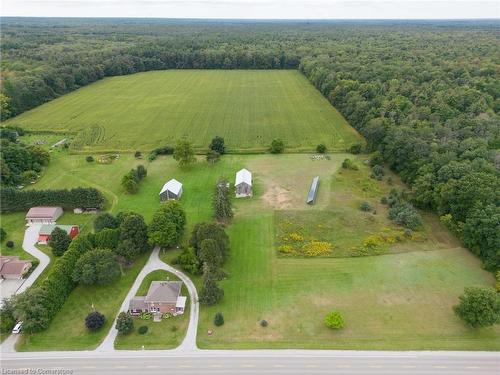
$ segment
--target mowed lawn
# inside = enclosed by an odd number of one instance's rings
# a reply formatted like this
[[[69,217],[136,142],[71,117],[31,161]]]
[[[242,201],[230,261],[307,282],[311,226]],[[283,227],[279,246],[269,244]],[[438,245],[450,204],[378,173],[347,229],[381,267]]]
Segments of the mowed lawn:
[[[81,133],[72,137],[73,146],[78,150],[148,150],[168,144],[172,145],[178,139],[187,135],[198,149],[207,149],[212,138],[217,135],[224,137],[230,151],[263,151],[268,149],[271,141],[276,137],[284,140],[288,151],[311,151],[322,142],[331,150],[345,150],[354,143],[361,141],[361,137],[312,85],[298,71],[206,70],[171,70],[141,73],[132,75],[108,78],[83,88],[45,104],[8,121],[5,125],[18,125],[30,130]]]
[[[479,261],[458,243],[433,215],[425,215],[425,242],[405,242],[403,252],[371,257],[347,258],[287,258],[279,256],[275,247],[276,225],[276,210],[302,210],[308,214],[330,210],[340,215],[344,212],[349,219],[343,227],[333,227],[343,233],[342,243],[347,243],[347,232],[357,241],[376,227],[362,223],[364,213],[359,210],[359,202],[366,200],[375,205],[378,211],[376,224],[386,225],[384,208],[377,203],[390,187],[386,182],[372,181],[361,157],[355,160],[361,167],[358,172],[338,172],[343,159],[353,155],[333,154],[330,160],[313,161],[308,155],[225,155],[218,164],[210,165],[201,159],[190,168],[180,169],[171,157],[161,157],[153,162],[138,161],[129,155],[123,155],[112,165],[86,163],[84,155],[67,155],[63,152],[55,154],[50,166],[35,188],[98,186],[110,200],[109,208],[115,213],[121,210],[133,210],[143,214],[148,222],[159,205],[158,194],[164,182],[174,177],[185,185],[181,202],[188,216],[188,228],[184,241],[188,240],[190,228],[197,222],[210,220],[212,216],[211,202],[214,186],[219,176],[224,176],[233,182],[235,172],[244,166],[254,172],[254,198],[234,201],[235,217],[227,229],[231,242],[231,256],[224,267],[230,276],[220,284],[226,293],[221,303],[212,307],[201,306],[198,343],[203,348],[292,348],[500,350],[499,327],[477,330],[469,329],[453,314],[452,307],[467,285],[494,285],[494,276],[481,269]],[[95,348],[107,332],[88,334],[83,325],[83,319],[93,303],[104,308],[110,320],[116,313],[138,269],[139,264],[119,284],[106,289],[77,288],[47,331],[32,337],[20,345],[21,350],[88,349]],[[149,174],[141,184],[138,195],[126,195],[120,187],[121,176],[138,163],[145,163]],[[332,309],[340,310],[346,318],[346,328],[337,332],[328,330],[323,324],[323,316]],[[315,175],[322,177],[316,206],[307,206],[304,201],[311,179]],[[221,327],[213,327],[213,317],[218,310],[224,314],[225,324]],[[171,259],[176,251],[166,251],[162,259]],[[266,319],[270,325],[263,329],[258,323],[262,319]],[[165,347],[170,345],[167,337],[160,345]],[[195,277],[195,283],[200,287],[200,279]],[[207,330],[214,330],[210,337]]]

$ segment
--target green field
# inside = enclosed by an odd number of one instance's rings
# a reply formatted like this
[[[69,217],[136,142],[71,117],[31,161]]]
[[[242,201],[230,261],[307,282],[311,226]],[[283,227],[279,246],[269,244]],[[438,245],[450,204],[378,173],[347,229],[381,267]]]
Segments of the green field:
[[[71,138],[74,151],[97,150],[144,151],[168,144],[172,145],[179,138],[187,136],[198,149],[206,149],[214,135],[223,136],[230,151],[265,151],[273,138],[284,139],[288,151],[311,151],[320,143],[326,144],[330,150],[345,150],[352,144],[361,140],[360,136],[312,85],[298,71],[261,71],[173,70],[142,73],[105,79],[45,104],[8,121],[5,125],[17,125],[30,130],[74,133]]]
[[[244,166],[254,172],[255,194],[252,199],[242,199],[234,201],[235,217],[227,229],[231,242],[231,256],[224,267],[230,277],[220,283],[226,294],[220,304],[212,307],[202,306],[197,341],[202,348],[270,348],[417,349],[500,350],[499,327],[476,330],[468,328],[453,314],[452,307],[467,285],[494,285],[494,276],[480,268],[480,262],[455,239],[433,215],[424,215],[425,229],[419,233],[425,240],[402,242],[389,247],[386,255],[337,258],[306,258],[281,256],[277,248],[277,217],[288,217],[291,211],[297,223],[316,217],[312,224],[328,216],[324,224],[332,227],[331,241],[336,243],[338,252],[387,227],[386,208],[377,202],[392,187],[385,181],[379,182],[369,178],[369,168],[363,165],[363,157],[341,154],[333,154],[330,160],[313,161],[308,155],[226,155],[216,165],[209,165],[201,157],[195,165],[181,170],[171,157],[161,157],[147,165],[148,173],[137,195],[125,195],[120,185],[120,177],[139,162],[130,155],[123,155],[111,165],[87,163],[83,155],[69,155],[65,152],[56,152],[46,173],[34,188],[93,186],[100,188],[109,200],[110,211],[134,210],[144,215],[148,223],[159,204],[158,193],[166,179],[175,178],[184,183],[184,194],[181,201],[188,218],[187,240],[190,228],[197,222],[211,219],[212,213],[210,198],[219,175],[233,181],[235,172]],[[20,345],[21,350],[87,349],[95,348],[106,333],[87,334],[82,322],[92,302],[106,309],[106,316],[111,317],[116,313],[140,265],[109,289],[76,288],[47,331],[29,338]],[[322,323],[324,315],[332,309],[339,309],[346,318],[346,328],[338,332],[329,331]],[[316,206],[307,206],[304,201],[311,179],[315,175],[322,177]],[[378,208],[373,222],[359,209],[359,203],[366,200]],[[344,171],[339,168],[344,157],[354,158],[360,167],[359,171]],[[221,327],[213,327],[213,316],[218,310],[224,314],[225,324]],[[169,250],[161,258],[170,261],[179,250]],[[257,322],[261,319],[268,319],[269,327],[263,329]],[[130,346],[140,345],[131,335]],[[160,344],[164,347],[171,345],[169,339]],[[194,282],[200,287],[200,278],[194,277]],[[211,336],[206,335],[208,330],[214,331]],[[157,346],[153,336],[151,345]],[[394,184],[400,184],[393,175]]]

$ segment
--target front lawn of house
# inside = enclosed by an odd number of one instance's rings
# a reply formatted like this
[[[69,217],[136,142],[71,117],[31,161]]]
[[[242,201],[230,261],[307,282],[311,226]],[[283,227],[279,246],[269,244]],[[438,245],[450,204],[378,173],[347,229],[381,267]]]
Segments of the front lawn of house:
[[[182,341],[185,335],[189,321],[190,308],[189,295],[186,287],[184,284],[181,290],[181,295],[188,297],[184,314],[170,317],[171,318],[163,318],[161,322],[154,322],[152,318],[146,320],[139,317],[134,317],[134,330],[131,334],[124,336],[118,335],[115,344],[115,349],[171,349],[177,347]],[[163,270],[158,270],[150,273],[146,276],[138,290],[136,296],[143,296],[147,294],[150,285],[152,281],[179,280],[175,275]],[[146,334],[139,334],[138,330],[140,326],[147,326],[148,330]]]
[[[103,286],[78,286],[70,295],[61,309],[57,314],[47,330],[33,335],[22,335],[17,346],[17,350],[24,351],[69,350],[86,350],[95,349],[107,334],[130,287],[147,260],[150,254],[142,254],[130,268],[125,269],[121,278],[112,284]],[[104,326],[98,332],[89,332],[85,326],[85,317],[95,309],[105,315],[106,321]]]

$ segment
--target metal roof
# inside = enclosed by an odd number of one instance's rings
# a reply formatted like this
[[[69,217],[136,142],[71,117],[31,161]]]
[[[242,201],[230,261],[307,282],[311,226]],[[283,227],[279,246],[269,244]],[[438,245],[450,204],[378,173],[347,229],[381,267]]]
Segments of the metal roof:
[[[251,186],[252,186],[252,173],[246,169],[242,169],[236,173],[236,177],[235,184],[236,186],[240,184],[241,183],[245,183]]]
[[[55,228],[57,227],[63,230],[68,234],[70,233],[72,228],[77,226],[75,225],[65,225],[49,224],[45,224],[43,225],[42,225],[39,231],[39,235],[51,235]]]
[[[60,207],[36,206],[38,207],[31,207],[26,215],[26,218],[46,218],[57,219],[57,218],[62,211],[62,208]]]
[[[319,176],[317,176],[313,178],[312,182],[307,198],[306,203],[309,204],[313,204],[315,200],[317,192],[319,185]]]
[[[161,194],[168,190],[169,191],[176,195],[178,195],[180,192],[182,188],[182,183],[181,183],[175,179],[172,179],[167,182],[164,185],[160,192],[160,194]]]

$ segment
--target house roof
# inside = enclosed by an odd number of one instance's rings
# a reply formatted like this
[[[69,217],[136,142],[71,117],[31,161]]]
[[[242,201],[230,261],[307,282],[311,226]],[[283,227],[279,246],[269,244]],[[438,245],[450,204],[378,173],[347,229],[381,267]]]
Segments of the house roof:
[[[8,262],[13,261],[19,261],[19,257],[17,256],[0,256],[0,268],[1,270],[2,266]]]
[[[245,183],[251,186],[252,186],[252,173],[246,169],[242,169],[236,173],[236,177],[235,184],[236,186],[240,184],[241,183]]]
[[[153,281],[150,286],[147,294],[145,298],[145,303],[151,302],[176,303],[181,291],[182,283],[181,281]]]
[[[31,261],[25,260],[21,260],[16,256],[0,256],[0,274],[5,275],[9,274],[10,275],[14,274],[17,275],[22,275],[24,269],[26,264],[30,264],[31,266]]]
[[[53,207],[40,206],[36,207],[31,207],[28,212],[26,216],[26,218],[49,218],[53,219],[57,218],[60,213],[61,211],[62,213],[62,208],[60,207]]]
[[[45,224],[43,225],[42,225],[39,231],[39,235],[51,235],[55,228],[57,227],[63,230],[68,234],[70,233],[72,228],[76,226],[77,225],[65,225],[49,224]]]
[[[138,296],[136,296],[130,300],[129,306],[129,310],[143,310],[147,308],[147,306],[145,302],[145,297],[143,296],[136,297]]]
[[[168,190],[174,194],[178,195],[180,192],[182,188],[182,183],[181,183],[175,179],[172,179],[167,182],[164,185],[160,192],[160,194],[161,194]]]

